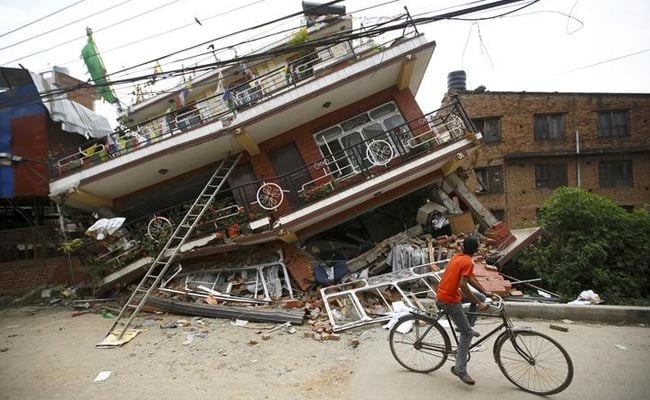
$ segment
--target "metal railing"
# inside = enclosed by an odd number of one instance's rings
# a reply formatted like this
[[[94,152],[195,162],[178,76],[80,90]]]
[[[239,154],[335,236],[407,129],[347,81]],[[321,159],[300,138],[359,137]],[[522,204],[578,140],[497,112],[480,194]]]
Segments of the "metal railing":
[[[225,232],[232,223],[238,224],[242,234],[246,234],[246,223],[273,214],[275,219],[364,182],[369,178],[377,177],[429,153],[440,150],[475,133],[475,129],[459,101],[453,103],[367,139],[285,174],[267,178],[230,188],[223,197],[216,199],[208,213],[203,217],[191,238],[197,238],[220,231]],[[153,218],[162,217],[169,219],[173,225],[179,222],[192,204],[193,200],[158,210],[153,214],[127,219],[126,230],[133,233],[146,232],[146,226]],[[272,208],[263,202],[266,197],[275,201]],[[276,191],[260,197],[265,188]]]
[[[78,150],[68,154],[55,156],[50,159],[50,177],[57,178],[90,167],[131,152],[152,143],[182,134],[207,124],[215,124],[212,129],[219,130],[231,124],[237,113],[265,101],[294,88],[312,78],[328,73],[331,69],[344,61],[370,55],[388,46],[394,38],[378,43],[371,41],[350,41],[315,50],[283,65],[239,84],[231,85],[222,92],[196,101],[152,119],[140,122],[136,126],[116,132],[101,140],[93,140],[81,146]],[[405,32],[401,37],[412,37],[414,32]]]

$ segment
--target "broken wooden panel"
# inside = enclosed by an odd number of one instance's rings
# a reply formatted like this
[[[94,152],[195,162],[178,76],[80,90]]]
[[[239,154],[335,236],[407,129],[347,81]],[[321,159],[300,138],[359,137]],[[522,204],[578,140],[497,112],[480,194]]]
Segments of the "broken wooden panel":
[[[393,311],[392,304],[397,301],[401,301],[408,306],[414,308],[421,308],[418,298],[435,297],[435,288],[439,280],[440,272],[433,272],[430,263],[395,272],[353,281],[338,285],[323,288],[320,290],[330,323],[334,331],[339,331],[372,323],[385,321],[391,318]]]
[[[214,318],[237,319],[247,320],[253,322],[267,322],[282,323],[287,322],[300,325],[304,322],[304,310],[293,310],[265,309],[261,307],[234,307],[219,305],[198,304],[163,298],[155,296],[150,296],[147,300],[147,304],[151,305],[163,311],[177,314],[206,317]]]
[[[305,256],[301,250],[296,246],[294,244],[282,243],[282,249],[285,259],[286,266],[298,287],[303,291],[308,290],[313,285],[314,279],[312,264]]]

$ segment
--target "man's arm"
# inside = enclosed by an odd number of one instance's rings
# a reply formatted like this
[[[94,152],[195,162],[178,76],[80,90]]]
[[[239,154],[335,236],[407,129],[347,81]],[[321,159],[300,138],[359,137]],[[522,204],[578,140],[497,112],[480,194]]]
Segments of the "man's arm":
[[[467,278],[469,277],[461,276],[459,287],[463,294],[469,299],[471,303],[478,305],[478,310],[483,310],[487,309],[487,305],[479,300],[474,294],[469,287],[469,283],[473,277]]]

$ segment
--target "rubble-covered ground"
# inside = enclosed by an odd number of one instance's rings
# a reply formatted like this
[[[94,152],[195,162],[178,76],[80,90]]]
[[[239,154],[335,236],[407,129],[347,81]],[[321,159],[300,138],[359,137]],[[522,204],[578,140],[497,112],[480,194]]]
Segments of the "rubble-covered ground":
[[[235,326],[228,320],[141,313],[134,323],[144,331],[120,349],[96,349],[94,345],[104,338],[113,320],[98,313],[91,313],[74,316],[75,310],[61,307],[34,306],[0,311],[0,399],[157,399],[185,398],[238,399],[324,399],[341,398],[358,356],[359,348],[368,340],[375,340],[381,329],[366,329],[352,330],[336,336],[337,340],[315,340],[310,324],[266,332],[279,324],[257,323]],[[93,382],[101,371],[111,371],[110,376],[103,382]]]
[[[386,339],[387,332],[377,324],[341,332],[339,340],[315,341],[308,325],[294,327],[296,331],[292,333],[277,330],[266,341],[263,334],[275,324],[248,324],[243,327],[234,326],[226,319],[192,319],[179,316],[143,314],[137,320],[144,332],[119,349],[95,349],[94,345],[104,337],[112,321],[98,312],[73,316],[73,310],[63,307],[36,306],[0,310],[0,399],[14,400],[59,399],[71,400],[164,399],[293,400],[421,399],[448,398],[517,400],[538,398],[515,388],[501,374],[491,355],[492,339],[483,352],[473,353],[470,369],[477,382],[475,388],[464,385],[449,372],[449,365],[429,375],[407,372],[393,360]],[[574,381],[566,391],[551,397],[555,400],[643,399],[650,390],[647,367],[650,356],[650,329],[639,325],[620,326],[551,321],[567,328],[567,333],[550,329],[550,321],[514,320],[516,326],[529,326],[558,340],[572,356],[575,369]],[[484,333],[494,324],[490,319],[481,319],[476,329]],[[111,372],[106,381],[94,382],[102,370]],[[176,328],[160,328],[176,324]]]

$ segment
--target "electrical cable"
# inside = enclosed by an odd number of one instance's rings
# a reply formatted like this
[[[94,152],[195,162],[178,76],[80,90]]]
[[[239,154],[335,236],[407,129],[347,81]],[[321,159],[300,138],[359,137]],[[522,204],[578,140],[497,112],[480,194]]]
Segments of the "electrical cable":
[[[135,44],[139,44],[145,41],[158,37],[192,26],[193,26],[197,23],[193,21],[193,22],[183,25],[178,26],[174,28],[143,38],[134,41],[109,49],[102,51],[102,54],[107,54],[117,50],[131,46]],[[201,21],[207,21],[217,17],[226,15],[232,12],[237,11],[262,2],[266,1],[268,0],[257,0],[250,3],[219,13],[213,15],[205,18],[201,18]],[[61,64],[60,65],[64,66],[80,61],[77,59],[71,60]]]
[[[247,28],[242,29],[192,46],[166,54],[166,55],[144,62],[135,65],[115,72],[108,75],[106,77],[145,65],[152,63],[195,48],[204,46],[212,42],[236,35],[237,34],[253,30],[290,18],[294,17],[298,15],[302,15],[304,11],[293,13],[270,21]],[[317,8],[334,4],[344,0],[333,0],[326,3],[320,4],[310,8]]]
[[[102,31],[116,26],[152,12],[157,11],[165,7],[182,0],[173,0],[169,2],[162,5],[125,19],[107,26],[94,30],[94,34]],[[83,35],[64,42],[60,43],[30,54],[1,64],[2,66],[34,56],[40,54],[48,52],[54,49],[86,37],[86,35]],[[133,1],[131,0],[127,0],[124,2]]]
[[[538,3],[541,0],[531,0],[531,2],[518,8],[496,15],[487,17],[475,18],[460,18],[456,17],[452,18],[447,18],[451,20],[468,21],[482,21],[500,18],[509,15]],[[504,8],[508,6],[510,4],[505,4]]]
[[[37,19],[33,21],[23,25],[10,31],[0,34],[0,38],[15,32],[39,22],[43,20],[75,6],[87,0],[80,0],[76,2],[60,9],[44,16]]]
[[[17,45],[22,44],[51,33],[69,26],[76,23],[100,14],[130,2],[134,0],[125,0],[125,1],[102,10],[86,16],[65,24],[49,30],[30,37],[7,46],[0,48],[0,51],[13,47]]]
[[[562,74],[575,72],[581,70],[582,70],[596,66],[626,58],[644,53],[650,51],[650,47],[646,49],[642,50],[616,57],[608,59],[591,64],[563,72]]]
[[[70,91],[76,90],[82,87],[99,87],[113,84],[130,83],[142,80],[146,80],[163,76],[168,77],[178,75],[192,71],[200,71],[211,70],[216,68],[244,62],[293,52],[303,49],[336,44],[344,41],[356,39],[363,37],[374,37],[386,32],[394,30],[403,29],[411,25],[425,24],[451,18],[456,16],[483,10],[509,3],[512,3],[521,0],[503,0],[492,3],[451,12],[432,17],[414,19],[391,26],[380,28],[376,27],[385,24],[379,24],[375,27],[371,29],[364,27],[362,33],[349,34],[344,37],[337,33],[338,38],[325,37],[321,39],[308,41],[300,44],[272,51],[267,51],[247,56],[234,58],[225,62],[211,63],[190,68],[177,69],[163,73],[149,74],[135,78],[114,81],[104,84],[98,84],[92,85],[88,84],[76,85],[41,94],[42,98],[53,96]],[[170,53],[175,55],[181,51]],[[147,63],[142,63],[138,65],[143,65]],[[285,19],[285,16],[279,20]],[[192,46],[193,49],[198,46]],[[266,23],[261,26],[270,24]],[[250,30],[249,28],[242,31]]]

